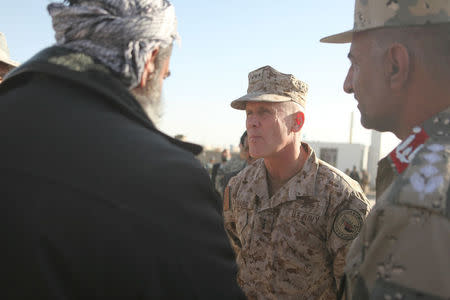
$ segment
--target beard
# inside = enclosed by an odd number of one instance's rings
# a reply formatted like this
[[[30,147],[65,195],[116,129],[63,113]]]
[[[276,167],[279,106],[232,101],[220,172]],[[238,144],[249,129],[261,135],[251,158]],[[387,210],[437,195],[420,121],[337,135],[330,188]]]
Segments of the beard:
[[[162,115],[163,106],[162,95],[162,82],[158,79],[159,77],[160,70],[158,70],[152,74],[144,87],[138,87],[131,90],[131,92],[135,98],[141,106],[149,118],[156,124],[160,122]]]

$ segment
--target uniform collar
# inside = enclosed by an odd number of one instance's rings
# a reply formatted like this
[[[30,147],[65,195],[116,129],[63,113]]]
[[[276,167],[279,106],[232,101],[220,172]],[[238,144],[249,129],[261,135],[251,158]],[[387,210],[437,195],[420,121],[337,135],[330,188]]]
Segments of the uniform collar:
[[[450,135],[450,106],[444,110],[435,115],[431,118],[425,121],[423,125],[422,126],[427,133],[430,137],[436,137],[440,138],[444,136],[448,138]]]
[[[267,177],[265,164],[263,159],[257,161],[256,164],[257,171],[256,171],[253,179],[254,187],[254,192],[259,199],[261,204],[261,209],[265,209],[274,207],[284,202],[307,198],[308,197],[313,197],[315,193],[315,184],[319,165],[319,161],[316,156],[314,150],[307,144],[302,142],[302,150],[307,151],[308,157],[302,169],[281,188],[282,189],[288,188],[288,199],[283,199],[280,197],[275,197],[269,198]]]
[[[435,138],[439,139],[445,137],[449,138],[450,132],[450,106],[427,120],[419,126],[414,127],[410,135],[397,146],[391,153],[378,162],[377,183],[377,198],[382,194],[398,175],[404,172],[414,158],[417,152],[421,150],[423,146],[429,138]]]

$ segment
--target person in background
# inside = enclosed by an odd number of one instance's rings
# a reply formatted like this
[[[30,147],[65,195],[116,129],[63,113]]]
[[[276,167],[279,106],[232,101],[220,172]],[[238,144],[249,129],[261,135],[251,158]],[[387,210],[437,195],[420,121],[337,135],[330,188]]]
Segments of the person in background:
[[[369,186],[370,178],[368,173],[367,170],[363,169],[361,173],[361,186],[363,190],[364,193],[367,193],[369,189]]]
[[[215,162],[215,161],[213,157],[211,157],[205,165],[205,169],[207,170],[210,177],[211,177],[211,174],[213,166]]]
[[[232,250],[224,229],[222,216],[217,208],[217,199],[206,172],[195,157],[203,148],[167,136],[156,128],[154,123],[160,114],[160,96],[163,83],[170,73],[170,60],[173,42],[178,38],[174,7],[166,0],[69,0],[59,3],[49,3],[48,8],[55,31],[56,45],[43,50],[7,75],[0,87],[0,135],[3,141],[0,151],[1,246],[0,255],[1,270],[7,275],[1,284],[1,293],[10,299],[244,299],[236,281],[237,268]]]
[[[450,185],[450,0],[415,1],[401,0],[393,1],[355,0],[354,26],[352,30],[322,39],[323,42],[352,43],[348,54],[351,64],[344,82],[344,91],[355,96],[361,115],[361,123],[365,128],[393,132],[402,142],[390,154],[379,162],[376,191],[377,204],[370,214],[358,238],[354,242],[348,254],[345,272],[344,299],[450,299]]]
[[[353,166],[353,168],[349,175],[351,178],[359,183],[361,183],[361,178],[357,169],[356,166]]]
[[[258,159],[231,179],[224,192],[223,211],[226,229],[236,255],[239,268],[238,282],[249,299],[336,299],[338,289],[343,273],[344,259],[351,241],[358,236],[370,206],[358,183],[318,158],[312,148],[301,140],[301,132],[305,119],[305,106],[307,85],[290,74],[283,74],[268,65],[249,73],[248,94],[230,103],[233,108],[245,111],[250,156]]]
[[[211,171],[211,180],[214,187],[216,184],[216,178],[218,171],[223,164],[230,160],[231,156],[230,151],[227,149],[223,149],[221,153],[221,161],[217,163],[214,164]]]
[[[239,158],[233,158],[228,161],[222,165],[219,169],[217,173],[216,180],[216,189],[223,198],[224,190],[228,183],[231,178],[236,175],[249,164],[250,164],[255,160],[250,156],[249,151],[247,131],[245,131],[242,135],[240,139],[239,147],[240,149]]]

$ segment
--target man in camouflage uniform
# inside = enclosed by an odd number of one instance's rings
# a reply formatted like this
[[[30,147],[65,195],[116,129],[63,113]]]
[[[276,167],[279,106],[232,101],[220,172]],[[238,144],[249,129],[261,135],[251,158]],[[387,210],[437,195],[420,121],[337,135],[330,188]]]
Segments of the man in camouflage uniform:
[[[217,163],[216,163],[212,166],[211,175],[211,180],[213,184],[215,187],[217,174],[221,166],[231,159],[231,155],[229,150],[227,149],[223,149],[223,150],[221,153],[221,160]]]
[[[348,255],[345,271],[345,299],[450,299],[450,192],[449,188],[450,170],[450,17],[450,0],[356,0],[354,30],[323,39],[324,42],[352,42],[349,56],[351,65],[344,83],[344,90],[356,96],[363,126],[381,131],[390,131],[404,141],[380,162],[377,177],[377,204],[369,216],[359,236],[352,245]]]
[[[358,235],[369,208],[368,202],[357,183],[341,172],[317,158],[314,152],[306,143],[302,143],[300,134],[304,121],[304,107],[308,85],[289,74],[283,74],[267,65],[250,73],[248,94],[232,102],[231,106],[236,109],[245,110],[247,115],[246,124],[251,157],[260,158],[231,179],[224,193],[224,210],[225,226],[235,252],[239,268],[238,281],[249,299],[336,299],[338,286],[343,274],[344,260],[350,242]]]
[[[249,164],[254,160],[249,154],[247,131],[245,131],[242,135],[240,139],[239,147],[240,149],[239,156],[231,159],[222,165],[220,167],[217,173],[215,186],[222,198],[223,196],[224,190],[229,181],[232,177],[236,175]]]

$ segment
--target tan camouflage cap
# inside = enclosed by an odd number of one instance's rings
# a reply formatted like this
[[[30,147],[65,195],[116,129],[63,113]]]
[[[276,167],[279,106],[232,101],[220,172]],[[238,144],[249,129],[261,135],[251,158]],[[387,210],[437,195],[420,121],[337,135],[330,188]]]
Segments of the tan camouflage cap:
[[[16,67],[20,64],[10,59],[9,49],[8,48],[5,36],[1,31],[0,33],[0,62],[6,63],[7,64],[13,67]]]
[[[352,30],[323,38],[319,41],[326,43],[346,43],[351,42],[353,32],[358,32],[376,28],[404,26],[418,26],[427,24],[450,23],[450,0],[355,0],[354,27]]]
[[[240,110],[245,110],[246,103],[249,101],[260,102],[285,102],[292,101],[304,107],[305,107],[306,97],[308,89],[308,85],[306,83],[299,80],[290,74],[285,74],[281,73],[269,66],[265,66],[248,73],[249,83],[247,94],[231,102],[231,107]]]

